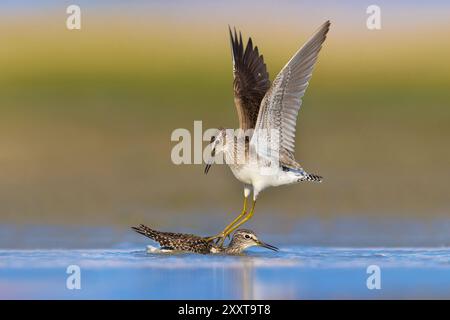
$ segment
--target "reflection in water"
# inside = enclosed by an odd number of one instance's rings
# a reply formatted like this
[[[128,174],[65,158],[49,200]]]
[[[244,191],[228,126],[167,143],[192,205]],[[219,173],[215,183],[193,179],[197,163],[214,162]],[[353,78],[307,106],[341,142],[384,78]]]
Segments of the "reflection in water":
[[[256,275],[255,262],[251,257],[240,257],[241,260],[235,265],[230,267],[225,264],[221,266],[214,268],[215,272],[215,290],[216,290],[230,296],[234,299],[242,299],[249,300],[260,299],[257,297],[263,297],[268,295],[272,291],[280,292],[282,290],[277,290],[276,285],[272,286],[267,286],[263,279],[259,279]],[[221,280],[219,284],[217,282],[217,273],[218,275],[220,269]]]
[[[219,295],[232,297],[234,299],[255,299],[254,288],[255,288],[254,265],[254,261],[245,257],[239,257],[240,260],[236,264],[231,266],[226,263],[219,265],[213,265],[212,270],[212,274],[210,278],[211,284],[206,284],[206,288],[210,287],[213,295]],[[202,272],[202,276],[207,276],[207,269]]]
[[[247,259],[243,261],[242,272],[242,296],[243,299],[254,299],[254,263],[251,259]]]
[[[219,256],[187,254],[148,254],[141,250],[120,249],[56,250],[0,250],[0,299],[40,298],[77,299],[284,299],[375,298],[449,298],[450,276],[450,248],[339,248],[284,246],[279,253],[250,251],[247,256]],[[377,263],[382,269],[383,290],[368,290],[366,286],[366,267]],[[66,267],[72,264],[81,266],[81,290],[66,290]]]

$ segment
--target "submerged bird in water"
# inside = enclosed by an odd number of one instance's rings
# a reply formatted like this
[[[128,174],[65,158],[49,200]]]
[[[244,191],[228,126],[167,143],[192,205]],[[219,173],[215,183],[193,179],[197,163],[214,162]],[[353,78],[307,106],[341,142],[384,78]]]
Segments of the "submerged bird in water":
[[[190,234],[166,232],[162,232],[154,230],[142,224],[138,227],[132,227],[133,230],[159,243],[162,250],[174,251],[191,252],[203,254],[212,254],[216,253],[223,254],[239,254],[246,249],[253,246],[260,246],[271,250],[278,251],[278,248],[263,242],[259,239],[253,231],[245,229],[240,229],[235,231],[229,244],[227,247],[218,246],[213,241],[208,238]]]

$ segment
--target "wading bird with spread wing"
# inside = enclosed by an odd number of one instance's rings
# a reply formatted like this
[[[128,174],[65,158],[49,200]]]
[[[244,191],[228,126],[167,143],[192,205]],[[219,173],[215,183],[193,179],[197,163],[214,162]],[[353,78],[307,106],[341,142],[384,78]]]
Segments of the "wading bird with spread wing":
[[[229,30],[230,34],[233,62],[234,86],[234,98],[239,120],[241,132],[245,132],[244,138],[231,137],[226,129],[220,129],[216,135],[212,137],[210,146],[212,156],[223,153],[226,162],[231,169],[235,177],[244,184],[244,203],[242,212],[219,234],[211,238],[223,244],[225,238],[253,216],[256,201],[259,193],[268,187],[284,185],[307,181],[321,182],[323,177],[313,174],[307,173],[294,158],[294,144],[297,116],[320,50],[325,40],[330,27],[330,22],[326,21],[316,32],[294,55],[283,68],[271,84],[263,57],[258,51],[258,47],[254,46],[250,37],[245,48],[240,33]],[[247,212],[247,199],[253,191],[253,199],[251,210]],[[213,157],[206,164],[205,173],[208,173],[213,161]],[[267,171],[268,167],[276,170]]]

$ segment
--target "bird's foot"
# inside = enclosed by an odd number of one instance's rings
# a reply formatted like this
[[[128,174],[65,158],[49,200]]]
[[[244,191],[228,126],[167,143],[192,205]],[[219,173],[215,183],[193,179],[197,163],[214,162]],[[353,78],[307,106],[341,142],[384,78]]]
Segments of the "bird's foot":
[[[225,239],[225,237],[220,237],[222,238],[218,238],[216,241],[216,245],[220,247],[224,247],[223,246]]]
[[[231,237],[229,233],[221,237],[216,240],[216,245],[220,246],[218,247],[223,247],[224,243],[227,238],[230,239]]]
[[[226,238],[230,238],[230,235],[223,232],[220,233],[214,236],[207,238],[207,241],[214,241],[217,246],[223,247],[224,242]]]
[[[220,233],[218,234],[217,235],[206,238],[207,241],[210,242],[208,241],[213,241],[217,242],[226,235],[224,233]]]

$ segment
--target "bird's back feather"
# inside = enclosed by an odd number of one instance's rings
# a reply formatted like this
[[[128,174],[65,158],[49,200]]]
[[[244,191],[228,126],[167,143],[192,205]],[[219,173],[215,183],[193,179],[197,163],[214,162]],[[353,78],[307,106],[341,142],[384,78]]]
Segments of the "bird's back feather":
[[[165,232],[157,231],[142,224],[137,227],[132,227],[132,229],[141,234],[159,243],[162,248],[170,248],[177,251],[186,251],[200,253],[210,253],[214,245],[212,241],[209,241],[205,238],[190,234],[179,233]]]

